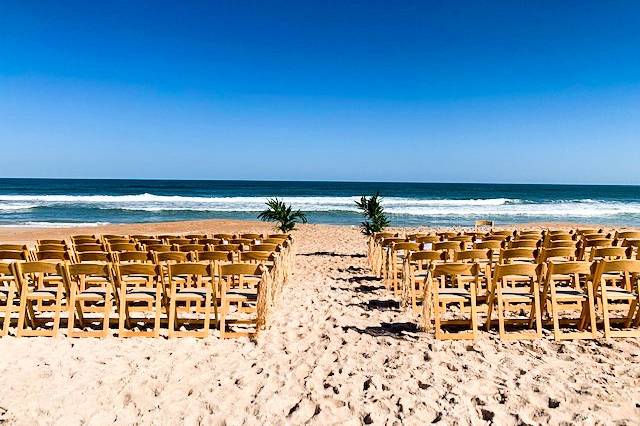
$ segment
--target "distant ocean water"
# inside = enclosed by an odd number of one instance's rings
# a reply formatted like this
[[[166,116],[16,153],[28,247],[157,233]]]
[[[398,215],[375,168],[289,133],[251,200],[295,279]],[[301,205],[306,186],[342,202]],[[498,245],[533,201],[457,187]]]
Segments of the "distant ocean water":
[[[279,197],[306,212],[310,223],[357,224],[362,220],[354,204],[360,195],[369,195],[377,191],[383,195],[385,208],[394,226],[432,225],[437,226],[471,226],[476,219],[490,219],[502,224],[542,221],[555,221],[640,226],[640,186],[546,185],[413,183],[292,182],[246,181],[110,180],[75,179],[0,179],[0,226],[73,226],[115,223],[150,222],[207,219],[255,219],[258,212],[263,209],[267,197]]]

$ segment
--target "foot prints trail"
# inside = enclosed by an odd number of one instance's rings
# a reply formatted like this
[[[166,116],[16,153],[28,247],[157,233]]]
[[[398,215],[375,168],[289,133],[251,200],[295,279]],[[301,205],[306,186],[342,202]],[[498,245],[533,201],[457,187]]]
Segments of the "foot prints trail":
[[[271,318],[271,325],[254,344],[248,340],[190,339],[92,339],[0,338],[0,372],[6,384],[0,388],[0,420],[16,423],[114,423],[170,424],[177,422],[216,424],[328,424],[386,424],[465,423],[528,424],[573,422],[636,423],[640,412],[640,345],[637,340],[554,342],[547,338],[532,342],[501,342],[494,333],[482,332],[476,341],[461,342],[437,341],[429,334],[419,332],[416,318],[399,310],[399,302],[367,271],[364,239],[355,228],[309,225],[296,232],[297,268]]]

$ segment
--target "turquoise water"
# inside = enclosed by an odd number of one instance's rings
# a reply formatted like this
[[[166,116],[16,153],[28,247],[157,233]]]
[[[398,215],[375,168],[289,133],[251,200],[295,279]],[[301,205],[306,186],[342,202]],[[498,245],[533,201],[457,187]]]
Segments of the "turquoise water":
[[[559,221],[640,226],[640,186],[546,185],[382,183],[324,182],[207,181],[144,180],[13,179],[0,179],[0,226],[70,226],[107,223],[151,222],[216,218],[255,219],[267,197],[278,196],[306,212],[311,223],[358,224],[361,219],[354,203],[359,196],[380,191],[393,225],[400,226],[431,225],[472,225],[477,218],[488,218],[504,224],[538,221]]]

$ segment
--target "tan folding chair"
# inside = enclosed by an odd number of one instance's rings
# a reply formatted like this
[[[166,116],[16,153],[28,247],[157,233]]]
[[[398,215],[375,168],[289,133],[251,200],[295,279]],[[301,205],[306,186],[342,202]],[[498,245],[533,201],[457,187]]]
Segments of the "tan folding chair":
[[[115,280],[113,275],[111,263],[91,264],[87,263],[81,264],[60,263],[58,267],[58,273],[63,277],[66,290],[69,294],[68,315],[68,337],[107,337],[109,333],[109,328],[112,309]],[[75,329],[76,315],[80,330]],[[93,316],[99,314],[97,318]]]
[[[129,264],[115,264],[114,268],[119,300],[119,337],[159,337],[163,294],[164,293],[161,266],[152,264],[131,263]],[[149,321],[149,315],[152,315],[153,326],[150,330],[138,331],[133,328],[147,326]],[[142,312],[143,316],[134,318],[131,313],[135,311]]]
[[[480,228],[490,227],[489,228],[490,231],[494,226],[494,221],[490,220],[476,220],[475,223],[475,231],[479,231]]]
[[[19,312],[19,303],[17,306],[15,302],[20,300],[20,295],[18,292],[18,287],[10,263],[0,262],[0,311],[3,315],[2,320],[3,320],[2,329],[0,329],[0,336],[7,336],[12,319],[12,317],[14,312]]]
[[[228,264],[220,266],[221,292],[220,328],[221,338],[246,336],[244,337],[252,337],[256,335],[266,322],[267,308],[266,303],[267,287],[269,283],[266,270],[262,265],[248,264]],[[227,330],[227,325],[253,327],[255,331],[241,331]],[[240,318],[230,318],[232,304],[237,307],[235,314]]]
[[[214,321],[218,321],[217,297],[213,264],[193,263],[174,263],[167,265],[168,275],[169,320],[168,327],[168,337],[194,337],[203,338],[209,336],[212,305],[214,313]],[[204,325],[198,330],[176,330],[180,320],[184,327],[191,326],[198,326],[201,320]],[[181,311],[189,315],[181,320],[178,317],[178,304],[184,304]],[[204,316],[202,319],[198,316],[201,312]]]
[[[556,341],[568,339],[593,339],[597,337],[594,291],[591,279],[590,263],[582,261],[549,261],[546,265],[543,292],[541,298],[541,308],[544,313],[550,307],[548,311],[553,320],[554,336]],[[577,318],[561,318],[559,313],[567,311],[576,311],[576,304],[581,315]],[[560,324],[572,324],[578,331],[562,332]],[[583,331],[587,320],[590,325],[590,331]]]
[[[490,297],[486,327],[487,331],[490,329],[493,309],[498,311],[499,334],[501,339],[506,340],[535,339],[542,337],[541,310],[540,301],[539,278],[542,266],[532,263],[498,264],[495,269]],[[506,332],[506,325],[511,324],[515,325],[524,323],[528,323],[528,329],[533,327],[533,331],[526,331]],[[529,306],[528,318],[518,318],[506,317],[511,312],[522,310],[524,306]],[[509,281],[517,285],[508,285]]]
[[[625,260],[604,260],[598,261],[592,265],[594,289],[596,296],[601,301],[605,338],[620,337],[640,337],[640,313],[636,314],[636,310],[640,303],[640,290],[639,286],[640,274],[640,260]],[[613,310],[622,311],[624,316],[620,318],[615,318],[611,316]],[[612,322],[622,324],[622,329],[616,330],[611,329]],[[636,317],[634,322],[634,314]]]
[[[12,264],[13,271],[20,293],[20,304],[17,331],[17,336],[48,336],[53,337],[57,336],[60,324],[61,312],[66,309],[64,303],[65,291],[62,279],[52,280],[45,286],[46,277],[51,275],[59,277],[56,263],[39,261],[37,262],[16,262]],[[49,322],[53,323],[50,329],[38,329],[38,322],[43,327]],[[50,318],[43,313],[52,313],[54,317]],[[47,309],[42,309],[43,305]]]
[[[476,288],[479,280],[478,265],[473,263],[445,263],[441,264],[432,264],[427,286],[433,294],[433,315],[436,340],[451,339],[462,340],[475,339],[477,335]],[[461,312],[469,311],[470,319],[443,319],[449,305],[459,305]],[[445,332],[442,327],[448,325],[468,325],[469,330],[457,332]]]
[[[423,303],[423,297],[430,265],[444,262],[445,256],[442,252],[430,251],[418,251],[410,253],[405,262],[406,266],[404,268],[406,277],[403,281],[402,302],[403,306],[407,305],[410,298],[412,308],[415,313],[420,310],[418,303]]]

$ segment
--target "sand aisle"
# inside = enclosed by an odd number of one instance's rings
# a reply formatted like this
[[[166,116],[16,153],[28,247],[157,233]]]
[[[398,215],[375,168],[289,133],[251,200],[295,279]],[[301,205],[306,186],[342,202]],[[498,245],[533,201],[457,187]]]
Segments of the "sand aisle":
[[[173,424],[177,422],[214,424],[389,423],[425,424],[434,421],[467,423],[485,420],[503,424],[561,422],[637,422],[640,415],[640,342],[631,340],[554,343],[548,339],[530,343],[500,342],[494,333],[482,333],[476,342],[440,342],[417,331],[415,318],[400,312],[397,301],[366,271],[365,242],[355,229],[312,225],[297,232],[297,270],[272,318],[271,328],[262,334],[256,345],[246,340],[192,339],[95,339],[0,338],[0,375],[4,382],[0,389],[0,419],[15,423],[107,424],[112,423]]]

